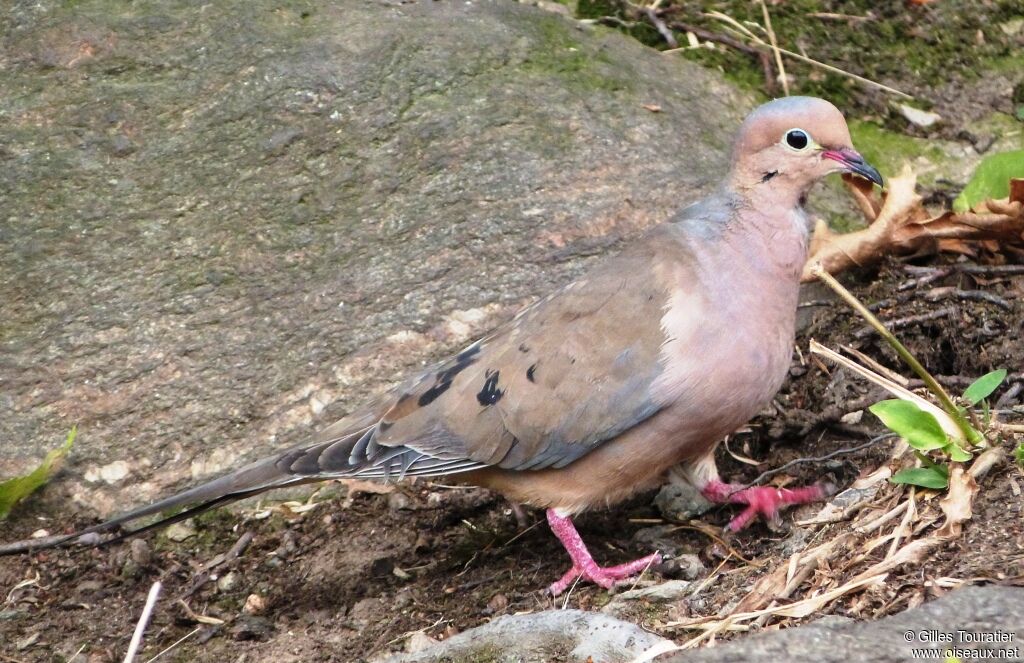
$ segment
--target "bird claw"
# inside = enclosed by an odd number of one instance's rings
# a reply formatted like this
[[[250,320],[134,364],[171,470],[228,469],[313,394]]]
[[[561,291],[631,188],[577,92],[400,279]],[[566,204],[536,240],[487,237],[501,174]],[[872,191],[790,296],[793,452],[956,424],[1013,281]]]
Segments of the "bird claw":
[[[760,486],[747,488],[715,480],[708,483],[701,491],[705,498],[717,503],[747,504],[747,508],[732,519],[726,527],[728,531],[736,532],[744,528],[760,514],[771,524],[780,524],[779,507],[819,501],[835,492],[835,488],[831,483],[819,484],[789,489]]]
[[[550,585],[547,591],[552,596],[557,596],[575,583],[578,579],[591,582],[600,586],[605,589],[611,589],[618,583],[642,572],[650,566],[661,563],[663,556],[658,552],[624,564],[608,567],[601,567],[592,562],[582,567],[575,565],[558,580]]]

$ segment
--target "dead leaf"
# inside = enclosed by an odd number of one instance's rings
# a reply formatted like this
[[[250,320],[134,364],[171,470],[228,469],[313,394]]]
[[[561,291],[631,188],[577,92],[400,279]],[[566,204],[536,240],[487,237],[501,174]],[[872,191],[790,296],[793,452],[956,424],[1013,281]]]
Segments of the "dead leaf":
[[[209,625],[216,626],[226,624],[225,620],[210,616],[196,613],[191,608],[183,599],[179,599],[177,603],[183,610],[188,619],[194,622]]]
[[[915,255],[947,251],[975,256],[979,248],[990,250],[1004,246],[1024,244],[1024,180],[1011,180],[1011,196],[1004,200],[990,200],[965,213],[946,212],[934,217],[924,208],[921,197],[915,192],[916,176],[908,165],[900,174],[889,179],[888,188],[883,200],[876,198],[870,184],[851,177],[844,178],[852,197],[870,225],[863,230],[842,234],[832,232],[824,221],[817,221],[802,279],[806,282],[815,279],[810,267],[819,261],[827,272],[834,274],[856,266],[863,266],[877,262],[887,255]]]
[[[976,480],[985,476],[993,467],[1002,462],[1006,455],[1004,449],[1000,447],[991,447],[979,455],[972,463],[968,471],[971,476]]]
[[[956,463],[950,471],[949,486],[946,497],[941,500],[939,504],[946,517],[946,521],[935,534],[942,539],[952,539],[960,536],[962,529],[962,523],[972,518],[972,506],[973,500],[978,491],[978,487],[973,475],[965,471],[962,465]]]
[[[643,108],[653,113],[658,113],[662,111],[661,106],[656,104],[642,104]]]
[[[394,492],[395,488],[394,484],[387,484],[373,481],[369,481],[357,479],[342,479],[338,481],[347,487],[349,499],[360,493],[373,494],[389,494]]]

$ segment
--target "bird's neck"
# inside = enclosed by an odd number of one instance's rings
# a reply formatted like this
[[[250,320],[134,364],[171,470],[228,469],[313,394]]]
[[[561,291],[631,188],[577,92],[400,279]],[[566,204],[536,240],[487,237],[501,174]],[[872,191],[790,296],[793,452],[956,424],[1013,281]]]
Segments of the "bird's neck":
[[[714,260],[716,265],[731,264],[744,266],[743,271],[749,271],[774,281],[797,282],[807,256],[809,227],[807,216],[799,198],[782,201],[769,194],[765,199],[734,190],[709,197],[715,203],[707,207],[718,211],[714,214],[704,213],[701,204],[692,208],[694,212],[681,220],[688,230],[687,235],[694,246],[694,252]]]
[[[762,209],[795,209],[802,208],[814,181],[788,172],[763,169],[735,169],[728,176],[729,187],[741,198]]]

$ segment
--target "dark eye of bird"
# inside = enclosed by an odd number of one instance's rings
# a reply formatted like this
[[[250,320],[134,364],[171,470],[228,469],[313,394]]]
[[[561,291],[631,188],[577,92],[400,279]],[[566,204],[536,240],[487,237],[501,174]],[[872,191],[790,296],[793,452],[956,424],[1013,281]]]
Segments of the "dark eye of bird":
[[[809,137],[803,130],[795,129],[788,132],[785,137],[787,145],[794,149],[801,150],[807,147],[809,143]]]

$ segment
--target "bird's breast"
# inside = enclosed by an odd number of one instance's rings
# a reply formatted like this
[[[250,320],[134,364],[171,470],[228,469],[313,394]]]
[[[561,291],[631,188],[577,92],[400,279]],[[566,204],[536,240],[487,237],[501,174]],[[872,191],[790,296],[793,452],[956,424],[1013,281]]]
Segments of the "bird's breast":
[[[676,287],[670,294],[661,323],[666,338],[661,351],[663,370],[653,388],[655,397],[673,413],[682,434],[697,436],[711,444],[746,422],[765,406],[781,386],[790,364],[793,344],[798,284],[794,278],[765,279],[744,264],[732,264],[728,273],[688,275],[683,282],[691,287]]]

